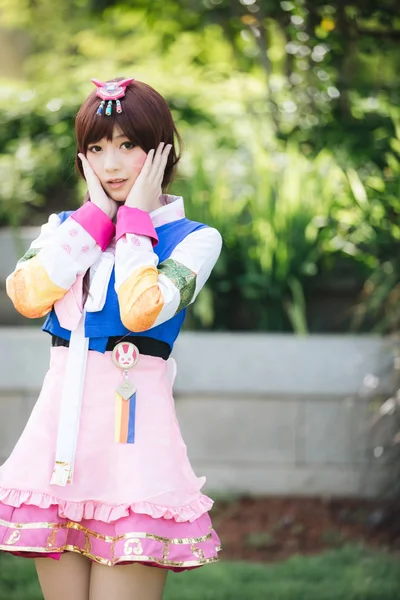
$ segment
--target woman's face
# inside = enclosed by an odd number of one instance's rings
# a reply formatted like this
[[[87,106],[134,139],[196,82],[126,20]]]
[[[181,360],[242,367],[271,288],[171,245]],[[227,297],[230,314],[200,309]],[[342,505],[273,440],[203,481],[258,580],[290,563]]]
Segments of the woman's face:
[[[104,138],[95,143],[88,146],[86,156],[92,168],[99,179],[105,191],[109,197],[118,202],[125,202],[125,201],[145,162],[147,155],[140,147],[133,144],[116,125],[113,131],[113,137],[111,141]]]

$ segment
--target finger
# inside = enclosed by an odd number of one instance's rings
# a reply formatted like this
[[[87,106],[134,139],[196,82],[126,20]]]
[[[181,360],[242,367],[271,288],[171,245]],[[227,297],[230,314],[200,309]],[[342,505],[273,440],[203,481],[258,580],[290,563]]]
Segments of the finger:
[[[91,171],[93,174],[93,170],[91,168],[90,164],[87,159],[83,154],[78,154],[79,159],[80,158],[85,177],[87,180],[91,175]]]
[[[100,181],[97,176],[86,157],[82,154],[78,154],[79,158],[81,159],[83,170],[87,185],[90,197],[94,197],[100,193],[104,193],[104,191]]]
[[[148,175],[151,169],[155,150],[151,149],[148,153],[144,164],[142,168],[141,172],[144,176]]]
[[[82,165],[88,165],[90,166],[89,162],[84,154],[80,153],[78,155],[79,159],[80,158]]]
[[[169,145],[166,145],[162,153],[157,173],[155,174],[155,178],[160,185],[164,176],[165,170],[170,152],[172,148],[172,144],[167,144]]]
[[[157,176],[160,164],[164,144],[162,141],[158,146],[153,159],[150,172],[149,173],[149,179],[154,180]]]
[[[86,158],[83,154],[79,153],[78,154],[78,158],[80,159],[81,165],[83,170],[85,170],[86,165],[85,164]]]
[[[81,160],[82,164],[82,165],[86,179],[92,181],[90,182],[94,183],[99,181],[94,171],[86,157],[81,154],[77,156],[79,156]]]
[[[82,167],[84,176],[87,183],[88,183],[89,179],[90,179],[90,175],[89,175],[87,166],[82,160]]]
[[[164,142],[161,142],[158,146],[153,160],[152,169],[153,175],[156,175],[158,172],[162,158],[162,156],[163,150],[165,146]]]

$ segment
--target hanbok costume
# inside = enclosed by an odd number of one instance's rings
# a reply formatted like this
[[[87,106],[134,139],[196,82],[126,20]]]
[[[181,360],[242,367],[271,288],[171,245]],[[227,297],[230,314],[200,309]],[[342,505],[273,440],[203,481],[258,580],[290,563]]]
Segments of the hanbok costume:
[[[189,461],[175,412],[172,390],[176,367],[170,353],[184,320],[186,307],[193,302],[209,276],[221,250],[221,237],[217,230],[185,218],[183,198],[163,195],[163,205],[151,214],[125,206],[119,208],[115,224],[102,210],[89,201],[76,211],[52,215],[7,281],[7,292],[19,312],[32,319],[48,314],[43,330],[52,335],[51,362],[39,397],[21,437],[7,461],[0,468],[0,549],[20,556],[59,558],[64,551],[75,551],[101,564],[112,566],[135,562],[179,571],[218,561],[220,542],[208,514],[214,502],[201,492],[206,477],[196,477]],[[90,285],[86,301],[82,281],[88,269]]]

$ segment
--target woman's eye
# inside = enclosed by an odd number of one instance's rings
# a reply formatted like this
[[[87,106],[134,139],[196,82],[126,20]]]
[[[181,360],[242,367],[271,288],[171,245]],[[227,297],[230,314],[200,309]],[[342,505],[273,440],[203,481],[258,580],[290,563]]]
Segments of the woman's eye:
[[[129,141],[125,142],[120,146],[126,149],[130,149],[134,148],[134,144],[132,142]]]
[[[103,149],[99,146],[97,145],[93,145],[95,146],[88,147],[88,151],[91,152],[96,153],[101,151]]]

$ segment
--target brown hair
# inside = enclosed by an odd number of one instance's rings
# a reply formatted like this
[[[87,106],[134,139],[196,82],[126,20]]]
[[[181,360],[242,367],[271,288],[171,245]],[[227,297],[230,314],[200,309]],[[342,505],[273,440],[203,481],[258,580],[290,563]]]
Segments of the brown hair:
[[[149,85],[135,80],[127,86],[125,96],[121,99],[122,113],[116,113],[114,101],[112,115],[106,116],[104,111],[100,117],[96,113],[101,101],[94,90],[82,105],[76,117],[75,128],[77,147],[77,151],[86,154],[89,145],[105,138],[111,141],[114,125],[118,125],[131,142],[141,147],[147,154],[152,148],[156,149],[161,142],[173,145],[169,154],[161,189],[164,193],[174,177],[176,166],[181,157],[182,151],[182,143],[174,123],[171,112],[165,99]],[[76,155],[76,167],[83,178],[83,172],[80,160]],[[108,81],[117,82],[124,78],[116,78]],[[175,146],[175,141],[178,146],[178,152]]]

